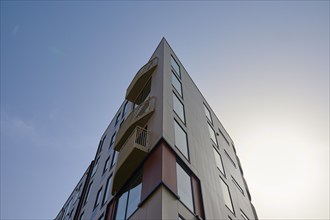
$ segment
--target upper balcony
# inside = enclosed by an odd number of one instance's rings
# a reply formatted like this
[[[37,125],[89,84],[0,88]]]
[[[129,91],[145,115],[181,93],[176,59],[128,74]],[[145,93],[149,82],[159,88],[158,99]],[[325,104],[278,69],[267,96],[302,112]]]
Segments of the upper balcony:
[[[134,103],[139,105],[144,100],[139,100],[138,97],[143,89],[147,83],[153,72],[156,68],[158,64],[158,59],[159,58],[155,57],[142,67],[137,73],[127,89],[126,94],[126,99]]]
[[[117,133],[114,148],[116,151],[120,151],[121,148],[134,129],[136,128],[136,126],[144,127],[146,123],[147,123],[155,109],[156,97],[150,97],[134,109],[128,116],[121,126]]]
[[[150,149],[149,140],[150,132],[147,130],[138,126],[137,126],[126,141],[123,146],[120,150],[116,164],[115,173],[113,181],[112,193],[113,195],[120,190],[120,189],[127,181],[146,156]]]

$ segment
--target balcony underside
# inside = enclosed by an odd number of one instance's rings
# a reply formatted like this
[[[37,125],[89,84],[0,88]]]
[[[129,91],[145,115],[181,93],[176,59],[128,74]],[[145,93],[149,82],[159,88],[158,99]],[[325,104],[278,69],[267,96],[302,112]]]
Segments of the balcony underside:
[[[136,104],[140,104],[142,103],[137,103],[138,101],[138,99],[137,99],[148,80],[149,79],[156,68],[158,63],[158,59],[159,58],[155,57],[142,67],[135,76],[134,78],[127,89],[126,94],[126,99]]]

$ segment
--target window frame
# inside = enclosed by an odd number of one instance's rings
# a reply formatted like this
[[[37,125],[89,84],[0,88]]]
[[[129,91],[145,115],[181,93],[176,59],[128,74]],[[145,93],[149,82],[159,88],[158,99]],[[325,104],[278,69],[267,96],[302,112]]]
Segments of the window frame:
[[[173,70],[171,71],[172,73],[172,81],[171,79],[172,86],[177,93],[179,94],[181,98],[183,98],[183,94],[182,83],[181,81]],[[178,90],[173,82],[174,81],[175,81],[176,80],[178,82],[180,86],[180,91],[178,91]],[[175,80],[173,79],[175,78]]]
[[[213,122],[211,113],[209,109],[205,103],[203,101],[204,111],[207,119],[213,126]],[[209,115],[210,117],[211,118],[208,117]]]
[[[224,177],[226,177],[226,173],[224,167],[223,161],[221,155],[218,151],[216,147],[214,145],[213,148],[214,154],[218,154],[214,156],[216,157],[217,155],[220,159],[221,168],[218,167],[218,163],[216,158],[215,157],[216,161],[217,169],[219,170]],[[222,171],[221,169],[222,167]]]
[[[170,61],[171,68],[177,75],[181,80],[181,68],[177,61],[171,53],[171,62]],[[178,73],[177,71],[173,65],[172,66],[173,61],[172,63],[173,60],[174,62],[177,66],[178,68]]]
[[[108,203],[108,198],[106,198],[110,196],[109,195],[112,183],[111,185],[112,177],[112,175],[110,175],[107,180],[105,187],[105,190],[103,196],[102,202],[102,206],[104,206],[107,201]]]
[[[173,106],[173,110],[180,120],[185,124],[186,124],[185,108],[183,103],[180,99],[173,90],[172,92],[172,96]],[[182,111],[183,115],[181,116],[183,117],[182,119],[178,112],[176,112],[175,107],[174,101],[175,97],[181,105],[179,106],[182,106]]]
[[[225,205],[231,213],[235,215],[235,211],[232,199],[231,193],[228,185],[220,175],[219,177],[221,181],[222,182],[220,182],[223,195],[223,200],[224,198]],[[227,202],[226,203],[225,193],[227,193],[228,197],[230,201],[231,208],[226,204]],[[227,188],[226,189],[226,192],[225,190],[223,187]]]
[[[191,172],[189,172],[181,162],[177,161],[176,162],[176,169],[177,187],[177,192],[180,199],[179,199],[182,204],[193,213],[195,213],[195,209],[196,209],[195,205],[194,196],[194,192],[193,188]],[[181,194],[180,196],[179,186],[183,184],[179,184],[179,180],[180,178],[178,176],[178,168],[182,170],[189,178],[190,194],[189,196],[191,200],[190,202],[191,202],[192,207],[189,207],[190,204],[186,204],[185,201],[182,200],[183,196]],[[185,183],[182,185],[186,185],[186,183]]]
[[[96,199],[95,200],[93,210],[94,210],[98,207],[100,203],[100,198],[102,197],[100,197],[102,190],[103,187],[101,187],[98,191],[96,195]]]
[[[174,119],[174,144],[175,146],[179,151],[188,161],[190,160],[189,149],[188,136],[186,131],[185,130],[175,118]],[[175,128],[175,124],[179,125],[178,126],[184,134],[185,136],[186,149],[187,155],[185,155],[185,152],[182,152],[180,147],[177,146],[177,141],[175,140],[178,140],[175,130],[176,130]]]
[[[242,194],[244,196],[245,196],[244,191],[243,189],[232,175],[231,176],[232,181],[237,188]]]

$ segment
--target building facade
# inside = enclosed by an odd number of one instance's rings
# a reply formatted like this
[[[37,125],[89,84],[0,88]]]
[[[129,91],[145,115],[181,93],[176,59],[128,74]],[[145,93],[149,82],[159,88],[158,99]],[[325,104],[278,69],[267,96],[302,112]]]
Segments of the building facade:
[[[101,220],[124,219],[257,219],[257,215],[254,207],[251,202],[251,198],[247,184],[244,178],[243,171],[232,140],[206,101],[165,39],[163,38],[148,62],[137,73],[127,89],[125,99],[115,116],[102,136],[94,159],[75,188],[55,219],[60,220],[75,220],[90,219]]]

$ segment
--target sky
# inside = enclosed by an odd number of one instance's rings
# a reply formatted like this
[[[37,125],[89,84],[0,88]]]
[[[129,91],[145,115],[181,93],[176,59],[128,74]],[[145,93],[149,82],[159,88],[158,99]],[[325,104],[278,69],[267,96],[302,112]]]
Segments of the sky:
[[[0,219],[53,219],[57,214],[94,157],[101,136],[122,102],[129,84],[140,67],[147,62],[161,39],[165,37],[208,102],[234,141],[252,197],[252,201],[260,219],[329,219],[329,27],[329,1],[212,1],[200,2],[144,1],[140,2],[76,1],[1,1],[1,152]]]

